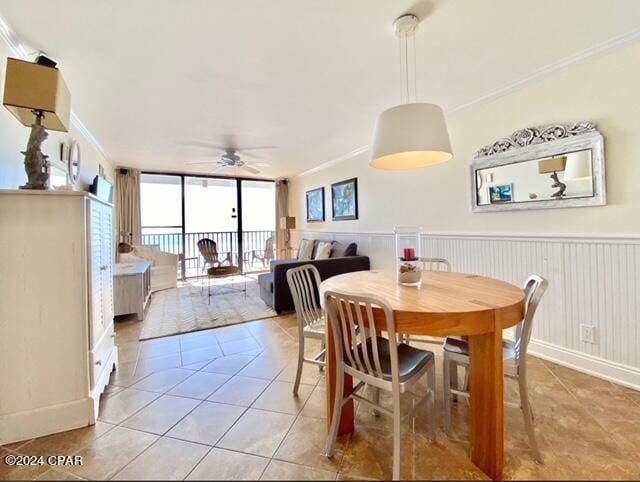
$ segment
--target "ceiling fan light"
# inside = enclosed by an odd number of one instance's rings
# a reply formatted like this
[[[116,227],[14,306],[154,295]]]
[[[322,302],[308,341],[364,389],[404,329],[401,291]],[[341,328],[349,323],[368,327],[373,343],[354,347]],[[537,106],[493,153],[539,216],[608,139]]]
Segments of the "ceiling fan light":
[[[374,131],[374,137],[372,145],[370,166],[381,169],[390,170],[398,170],[415,169],[435,165],[450,160],[453,156],[448,132],[443,111],[438,105],[426,103],[412,103],[395,106],[382,112],[378,117]]]

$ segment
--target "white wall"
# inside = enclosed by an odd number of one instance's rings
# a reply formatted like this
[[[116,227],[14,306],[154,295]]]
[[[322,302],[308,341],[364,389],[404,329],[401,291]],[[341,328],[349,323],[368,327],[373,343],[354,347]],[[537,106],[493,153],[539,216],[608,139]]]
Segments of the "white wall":
[[[30,132],[29,128],[24,126],[4,107],[0,105],[0,189],[14,189],[26,182],[26,176],[24,168],[24,156],[20,153],[25,149]],[[113,166],[88,140],[79,130],[77,126],[72,122],[68,133],[48,131],[49,136],[43,144],[43,152],[52,160],[60,160],[59,148],[60,142],[72,139],[80,143],[81,157],[81,166],[79,188],[86,191],[98,171],[99,163],[103,166],[107,176],[113,183],[114,177]],[[0,38],[0,95],[3,95],[6,65],[6,58],[12,56],[9,46]],[[73,91],[70,85],[72,104],[73,109]],[[62,66],[62,73],[64,78],[64,70]]]
[[[457,112],[447,117],[455,156],[451,161],[431,168],[408,172],[379,171],[369,167],[367,153],[308,175],[292,178],[290,186],[290,214],[297,218],[298,231],[293,234],[294,241],[301,236],[336,239],[357,239],[363,252],[371,256],[374,268],[393,266],[393,226],[420,225],[426,234],[424,244],[428,254],[452,258],[455,269],[496,276],[520,284],[533,269],[551,280],[551,288],[543,303],[552,312],[533,331],[539,353],[564,363],[640,388],[640,360],[637,354],[640,343],[640,214],[640,123],[638,116],[640,73],[640,42],[620,50],[584,61],[504,96]],[[596,123],[605,140],[608,206],[602,207],[489,213],[471,213],[470,205],[469,165],[476,150],[523,127],[589,121]],[[330,183],[358,176],[360,220],[331,222]],[[305,190],[326,187],[326,223],[305,222]],[[596,345],[586,345],[579,340],[579,323],[596,325]],[[490,250],[488,240],[496,244]]]

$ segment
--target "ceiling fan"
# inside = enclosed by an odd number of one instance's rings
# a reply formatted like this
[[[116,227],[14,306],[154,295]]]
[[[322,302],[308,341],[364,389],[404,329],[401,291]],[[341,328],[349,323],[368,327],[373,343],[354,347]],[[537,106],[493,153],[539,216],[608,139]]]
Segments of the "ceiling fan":
[[[188,162],[189,165],[206,164],[215,164],[211,173],[223,173],[235,168],[257,175],[261,171],[256,167],[267,167],[271,165],[266,162],[256,162],[243,160],[239,155],[260,159],[260,156],[249,151],[272,149],[276,146],[256,146],[239,148],[233,147],[233,143],[226,146],[222,146],[207,142],[192,142],[191,145],[223,151],[217,160],[198,161]]]

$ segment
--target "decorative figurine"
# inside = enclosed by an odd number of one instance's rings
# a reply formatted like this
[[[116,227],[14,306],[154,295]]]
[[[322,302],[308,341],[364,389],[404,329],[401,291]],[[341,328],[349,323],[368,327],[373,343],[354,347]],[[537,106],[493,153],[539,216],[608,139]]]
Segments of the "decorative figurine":
[[[555,182],[552,185],[553,188],[558,188],[558,191],[557,191],[550,196],[555,197],[561,198],[563,196],[567,186],[559,180],[557,172],[554,171],[551,175],[550,178]]]
[[[20,186],[20,189],[31,189],[44,190],[48,189],[49,179],[49,164],[47,160],[48,156],[42,153],[41,148],[41,143],[49,136],[41,122],[41,118],[37,116],[37,121],[32,127],[26,151],[22,151],[25,157],[24,162],[28,180],[25,185]]]

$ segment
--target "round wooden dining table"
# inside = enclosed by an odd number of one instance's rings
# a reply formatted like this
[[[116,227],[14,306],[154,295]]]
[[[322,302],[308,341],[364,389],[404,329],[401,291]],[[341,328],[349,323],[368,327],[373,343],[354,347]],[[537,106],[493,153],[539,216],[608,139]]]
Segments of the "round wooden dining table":
[[[452,336],[469,336],[470,362],[469,386],[470,396],[471,459],[485,474],[494,480],[501,480],[504,459],[503,372],[502,330],[520,322],[524,315],[524,294],[523,289],[503,281],[471,274],[430,271],[423,272],[421,287],[402,286],[397,283],[395,271],[360,271],[334,276],[322,282],[320,289],[323,298],[326,291],[339,291],[370,294],[385,299],[393,309],[397,332],[411,335]],[[336,385],[335,346],[331,330],[327,328],[327,411],[329,424],[333,415]],[[345,434],[354,430],[354,412],[353,399],[343,406],[339,434]],[[386,331],[386,324],[382,310],[374,310],[377,330]],[[352,377],[344,375],[345,395],[353,390]]]

